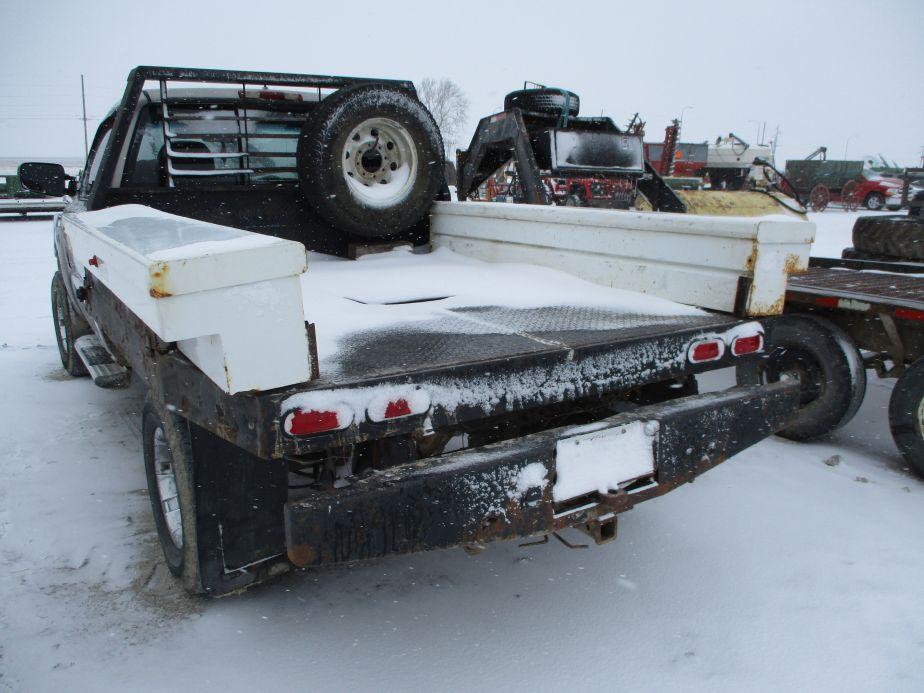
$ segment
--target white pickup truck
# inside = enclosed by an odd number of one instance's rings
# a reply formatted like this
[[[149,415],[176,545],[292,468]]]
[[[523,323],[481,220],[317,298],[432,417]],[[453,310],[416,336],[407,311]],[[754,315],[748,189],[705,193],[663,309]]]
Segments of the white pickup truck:
[[[439,138],[410,83],[314,76],[145,67],[131,71],[123,100],[99,128],[78,190],[55,226],[56,273],[51,293],[62,363],[72,375],[90,374],[101,387],[125,386],[133,376],[144,383],[143,448],[155,520],[167,563],[190,591],[219,595],[243,588],[291,567],[309,567],[450,546],[481,547],[487,541],[581,529],[600,543],[615,538],[617,514],[677,487],[772,433],[785,429],[819,397],[808,369],[795,365],[769,379],[720,392],[698,395],[695,374],[769,359],[768,338],[782,308],[787,273],[805,269],[814,227],[786,218],[716,219],[686,215],[446,201]],[[64,187],[63,172],[31,164],[47,188]],[[844,349],[827,357],[850,365],[854,356]],[[849,401],[829,428],[849,418]],[[176,88],[176,82],[209,83],[203,88]]]

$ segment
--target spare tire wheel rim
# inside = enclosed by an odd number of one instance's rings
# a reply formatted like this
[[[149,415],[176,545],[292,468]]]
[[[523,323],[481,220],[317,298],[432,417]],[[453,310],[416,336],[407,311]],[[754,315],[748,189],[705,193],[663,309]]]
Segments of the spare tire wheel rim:
[[[345,140],[341,157],[343,176],[352,195],[368,206],[387,207],[398,203],[407,197],[418,175],[419,164],[417,148],[411,135],[405,127],[390,119],[378,117],[365,120],[353,129]]]
[[[178,549],[182,549],[183,542],[182,516],[179,502],[175,470],[174,459],[162,427],[158,426],[154,432],[154,463],[160,504],[165,523],[174,546]]]

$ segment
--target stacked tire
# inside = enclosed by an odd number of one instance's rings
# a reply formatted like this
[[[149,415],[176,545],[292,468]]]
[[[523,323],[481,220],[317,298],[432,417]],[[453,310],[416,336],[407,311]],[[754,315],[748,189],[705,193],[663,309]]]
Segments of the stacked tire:
[[[853,246],[856,251],[869,256],[893,258],[910,261],[924,262],[924,218],[906,215],[879,215],[875,216],[861,216],[856,220],[853,230]]]
[[[577,94],[564,89],[546,88],[518,90],[507,94],[504,101],[504,108],[506,112],[516,107],[527,113],[551,116],[561,116],[574,117],[578,116],[580,108],[580,100]]]

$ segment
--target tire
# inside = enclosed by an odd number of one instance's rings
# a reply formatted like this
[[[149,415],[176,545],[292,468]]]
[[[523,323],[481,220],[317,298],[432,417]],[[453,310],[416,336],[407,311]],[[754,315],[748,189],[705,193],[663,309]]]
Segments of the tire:
[[[871,211],[877,211],[883,209],[886,200],[882,194],[873,192],[868,195],[867,196],[864,201],[864,206]]]
[[[920,476],[924,477],[924,357],[912,363],[898,380],[893,389],[889,405],[889,422],[892,435],[897,447],[907,461]]]
[[[156,406],[150,399],[145,403],[142,415],[142,444],[148,491],[157,532],[166,563],[171,573],[181,579],[186,590],[194,595],[203,593],[199,572],[192,456],[188,426],[183,419],[161,407]],[[175,490],[175,497],[167,496]]]
[[[302,191],[309,202],[324,219],[346,234],[371,239],[395,236],[415,225],[426,217],[433,202],[445,186],[443,144],[436,122],[424,105],[407,91],[383,84],[362,84],[341,89],[324,99],[302,128],[297,150],[297,165]]]
[[[53,277],[51,285],[51,301],[52,317],[55,324],[55,331],[56,341],[62,365],[71,376],[78,377],[87,376],[88,372],[74,347],[75,339],[90,333],[90,326],[74,312],[70,305],[65,285],[60,271],[56,271]]]
[[[791,440],[806,441],[822,437],[845,425],[856,413],[864,397],[866,386],[866,372],[856,346],[845,332],[827,320],[810,316],[789,314],[767,323],[767,357],[737,366],[737,378],[739,385],[778,382],[782,373],[799,373],[802,385],[801,405],[793,423],[778,434]]]
[[[855,222],[853,229],[853,245],[857,251],[871,255],[892,257],[915,261],[924,261],[924,219],[900,214],[896,215],[869,216],[859,217]]]
[[[569,117],[575,117],[579,114],[580,106],[580,100],[577,94],[566,90],[542,88],[540,89],[526,89],[514,91],[505,96],[504,105],[505,111],[515,107],[527,112],[558,116],[566,112]]]

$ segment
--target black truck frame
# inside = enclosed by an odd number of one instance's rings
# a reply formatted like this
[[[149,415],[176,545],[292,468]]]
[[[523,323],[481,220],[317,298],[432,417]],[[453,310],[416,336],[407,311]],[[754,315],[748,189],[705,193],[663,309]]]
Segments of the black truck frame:
[[[540,331],[475,335],[436,335],[447,347],[441,357],[425,333],[372,334],[375,357],[336,377],[321,372],[311,381],[276,390],[227,395],[172,345],[161,341],[93,272],[83,271],[82,286],[67,285],[67,309],[54,314],[91,325],[118,363],[146,384],[148,401],[162,419],[176,420],[190,449],[189,467],[195,571],[188,589],[217,596],[236,591],[292,566],[307,567],[459,545],[479,546],[489,540],[553,533],[574,526],[601,542],[615,538],[617,514],[668,491],[789,424],[799,408],[800,383],[795,379],[697,396],[695,374],[761,358],[760,345],[743,356],[717,343],[742,321],[720,314],[650,320],[614,319],[611,327],[597,328],[598,314],[586,319],[569,307],[541,309],[534,316]],[[257,201],[266,191],[199,188],[124,189],[115,183],[120,157],[130,141],[146,79],[248,85],[335,88],[363,80],[288,74],[143,67],[131,71],[121,106],[114,112],[98,175],[89,186],[85,181],[64,216],[132,201],[196,218],[304,240],[297,186],[273,186],[267,206]],[[489,387],[499,396],[487,406],[433,404],[427,412],[380,423],[362,419],[341,430],[304,437],[287,434],[284,424],[290,397],[320,389],[361,390],[381,385],[474,389]],[[652,438],[653,472],[609,491],[560,501],[553,499],[557,442],[593,430],[619,429],[639,421]],[[72,276],[71,253],[60,218],[55,228],[55,251],[62,276]],[[516,493],[511,485],[526,465],[541,465],[543,481]],[[357,461],[343,488],[335,484],[336,465],[347,457]],[[712,341],[716,350],[704,359],[693,359],[695,346]],[[444,453],[448,441],[467,436],[467,448]],[[522,128],[522,116],[514,111],[507,122]],[[250,212],[276,209],[270,221]],[[106,138],[97,134],[90,161]],[[420,355],[409,365],[406,354]]]

